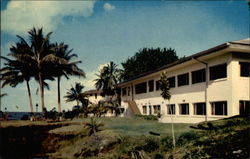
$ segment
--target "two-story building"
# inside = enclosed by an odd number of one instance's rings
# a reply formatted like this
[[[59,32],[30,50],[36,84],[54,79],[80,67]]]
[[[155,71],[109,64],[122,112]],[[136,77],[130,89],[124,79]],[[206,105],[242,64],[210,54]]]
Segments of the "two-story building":
[[[121,105],[125,110],[123,115],[128,116],[135,114],[143,114],[145,115],[161,113],[162,116],[160,120],[162,122],[171,122],[171,118],[176,123],[195,123],[199,122],[219,119],[236,115],[249,113],[250,103],[250,39],[248,38],[243,40],[228,42],[190,56],[184,58],[158,69],[138,76],[117,85],[121,88],[122,101]],[[169,79],[171,97],[170,101],[167,101],[162,98],[159,83],[160,76],[163,71],[166,71]]]

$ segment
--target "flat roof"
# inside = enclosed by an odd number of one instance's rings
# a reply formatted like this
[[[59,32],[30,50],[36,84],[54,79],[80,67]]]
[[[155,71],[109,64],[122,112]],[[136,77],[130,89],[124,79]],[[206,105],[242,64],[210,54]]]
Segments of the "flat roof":
[[[167,65],[161,67],[157,69],[150,71],[147,72],[136,76],[132,78],[117,84],[117,86],[124,84],[148,75],[165,69],[172,67],[177,65],[191,60],[196,58],[210,54],[220,50],[224,49],[228,47],[232,44],[249,45],[250,45],[250,38],[248,38],[244,39],[235,41],[227,42],[217,46],[211,48],[197,53],[190,56],[185,57],[178,60],[174,62]]]

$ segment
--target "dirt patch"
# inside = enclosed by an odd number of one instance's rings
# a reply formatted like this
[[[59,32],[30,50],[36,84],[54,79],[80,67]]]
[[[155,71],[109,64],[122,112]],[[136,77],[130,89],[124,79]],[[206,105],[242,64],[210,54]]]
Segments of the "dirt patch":
[[[11,159],[16,158],[14,159],[21,158],[47,158],[46,154],[49,150],[49,152],[53,151],[55,147],[51,146],[55,142],[59,139],[54,136],[53,135],[53,140],[49,140],[52,142],[47,143],[43,141],[49,141],[45,140],[50,136],[48,132],[49,130],[68,125],[69,124],[61,123],[56,123],[58,124],[38,125],[32,125],[16,127],[11,126],[2,128],[0,128],[0,158],[9,158]]]

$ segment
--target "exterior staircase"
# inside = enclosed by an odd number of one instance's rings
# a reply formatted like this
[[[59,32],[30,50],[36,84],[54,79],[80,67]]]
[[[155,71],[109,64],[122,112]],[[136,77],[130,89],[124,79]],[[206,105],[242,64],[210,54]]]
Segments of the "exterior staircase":
[[[133,113],[134,114],[141,114],[141,113],[135,101],[127,101],[129,107]]]

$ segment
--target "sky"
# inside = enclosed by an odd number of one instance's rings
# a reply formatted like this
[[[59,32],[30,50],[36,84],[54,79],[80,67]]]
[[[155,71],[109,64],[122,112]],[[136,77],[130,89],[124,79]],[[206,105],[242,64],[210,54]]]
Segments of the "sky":
[[[66,103],[63,97],[71,86],[76,82],[80,82],[85,86],[84,91],[94,88],[95,73],[110,61],[114,61],[121,69],[121,62],[134,55],[140,48],[147,47],[152,47],[171,48],[175,49],[179,57],[188,56],[229,41],[244,39],[249,37],[249,10],[246,0],[210,1],[103,1],[7,1],[1,0],[1,56],[7,56],[10,46],[18,42],[16,35],[20,35],[29,41],[27,31],[34,27],[39,28],[43,27],[44,33],[53,32],[51,36],[51,42],[63,42],[69,45],[78,56],[78,60],[83,62],[78,66],[85,71],[86,75],[85,79],[73,77],[69,80],[63,79],[61,85],[62,109],[67,110],[71,109],[77,102]],[[14,88],[8,86],[1,89],[2,93],[9,94],[1,99],[1,109],[7,108],[7,111],[30,111],[26,84],[22,83]],[[57,86],[56,81],[47,81],[50,86],[50,90],[45,90],[45,105],[49,111],[54,107],[57,107]],[[36,91],[38,85],[34,80],[30,80],[34,110],[36,103],[39,105],[38,111],[41,111],[39,93],[37,96]],[[4,66],[3,60],[0,67]]]

